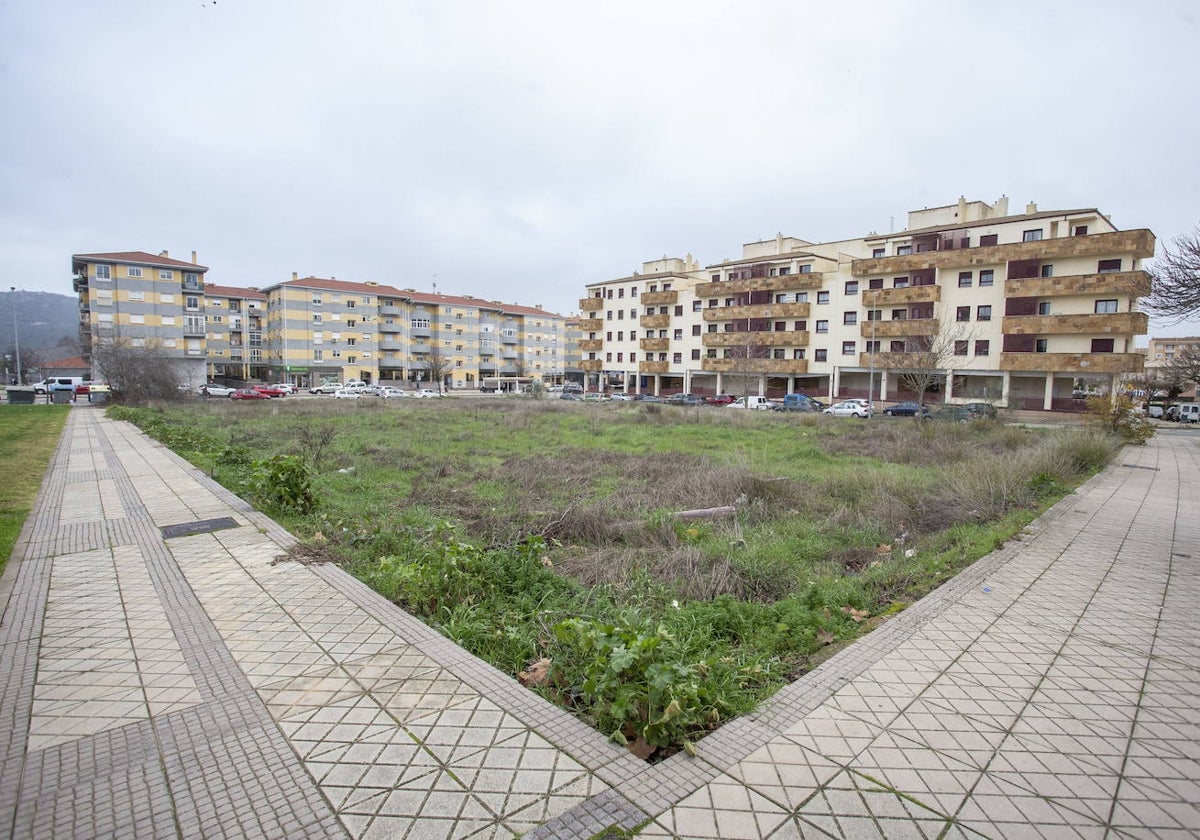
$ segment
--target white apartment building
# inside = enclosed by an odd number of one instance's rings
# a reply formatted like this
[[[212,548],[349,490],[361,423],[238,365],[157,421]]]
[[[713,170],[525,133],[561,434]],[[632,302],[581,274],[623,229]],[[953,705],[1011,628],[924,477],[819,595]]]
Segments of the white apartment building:
[[[1120,231],[1096,208],[1042,211],[1030,203],[1024,213],[1009,215],[1007,197],[992,204],[962,199],[951,205],[909,212],[906,230],[820,244],[785,236],[743,245],[742,258],[700,267],[693,258],[653,260],[631,276],[590,284],[581,302],[581,363],[592,385],[634,392],[754,393],[775,396],[795,392],[835,399],[855,396],[891,400],[908,397],[901,373],[927,362],[936,349],[943,380],[933,398],[952,402],[987,400],[1002,406],[1050,410],[1075,408],[1076,379],[1112,390],[1118,377],[1141,370],[1143,355],[1134,349],[1134,336],[1146,333],[1147,316],[1137,310],[1137,298],[1149,292],[1149,279],[1140,262],[1153,256],[1155,239],[1149,230]]]

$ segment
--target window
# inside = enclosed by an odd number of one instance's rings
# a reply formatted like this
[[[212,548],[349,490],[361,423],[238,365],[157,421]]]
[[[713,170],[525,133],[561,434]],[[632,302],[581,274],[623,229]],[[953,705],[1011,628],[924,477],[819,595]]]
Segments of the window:
[[[785,276],[790,275],[791,271],[790,267],[779,267],[778,272],[779,276]]]
[[[313,323],[322,323],[322,313],[313,313],[312,318]]]
[[[968,352],[969,342],[966,340],[955,340],[953,351],[955,356],[967,356]]]
[[[158,280],[173,280],[173,271],[167,270],[158,270]]]
[[[908,313],[907,309],[893,309],[891,312],[891,319],[894,321],[907,319]]]
[[[852,355],[856,354],[856,341],[844,341],[842,344],[842,355]]]
[[[806,350],[802,348],[794,348],[793,351],[793,359],[798,360],[802,360],[806,358]]]
[[[615,355],[617,356],[616,360],[619,364],[623,362],[623,352],[619,352]]]
[[[970,322],[970,306],[960,306],[956,308],[956,322]]]
[[[630,363],[632,363],[636,362],[636,352],[630,352],[629,355],[629,359]]]
[[[692,349],[690,352],[690,356],[691,360],[700,360],[701,356],[701,351],[698,349]]]
[[[806,320],[798,320],[793,323],[793,329],[800,332],[807,331],[807,324]]]
[[[795,301],[798,303],[805,303],[809,302],[809,296],[808,292],[797,292],[795,296]]]
[[[702,307],[702,301],[698,300],[694,300],[692,303],[692,311],[697,312],[701,311]]]
[[[799,266],[799,274],[805,274],[812,273],[812,264],[806,264]]]
[[[711,276],[711,282],[720,282],[720,274],[714,274],[712,275]]]
[[[681,305],[676,305],[674,308],[674,316],[682,316],[684,313],[684,307]]]
[[[1121,271],[1121,259],[1107,259],[1098,261],[1098,273],[1115,273]]]
[[[94,278],[100,280],[111,280],[111,267],[107,265],[98,265],[94,267]]]
[[[828,333],[828,328],[829,324],[828,320],[816,320],[816,333],[821,334]]]
[[[868,288],[872,290],[884,289],[884,282],[883,278],[873,278],[868,281]]]
[[[990,340],[976,340],[975,345],[975,356],[988,356],[990,352]]]
[[[857,311],[848,311],[844,313],[843,320],[843,325],[852,326],[858,323],[857,319],[858,315]]]
[[[990,321],[992,316],[992,305],[981,305],[977,307],[977,312],[976,317],[978,321]]]
[[[859,281],[846,281],[844,291],[845,295],[857,295],[859,291]]]
[[[773,348],[771,354],[771,358],[781,360],[786,358],[786,350],[782,348]]]
[[[972,286],[973,282],[973,272],[960,272],[958,276],[958,286],[961,288],[968,288]]]
[[[129,291],[129,301],[144,301],[144,291]]]
[[[630,296],[633,297],[637,297],[638,293],[638,290],[636,286],[631,288],[630,292]]]
[[[818,305],[824,304],[828,304],[830,300],[830,295],[829,291],[818,291],[817,294],[817,301],[816,301]]]
[[[623,288],[619,288],[618,291],[618,298],[624,298],[625,296],[625,289]]]
[[[1114,350],[1114,339],[1110,338],[1106,339],[1092,339],[1091,344],[1091,353],[1112,353]]]
[[[1051,314],[1051,301],[1042,301],[1038,303],[1037,314],[1041,316],[1047,316]]]
[[[619,320],[623,320],[624,318],[624,310],[617,310],[617,319]]]
[[[1044,353],[1048,351],[1048,340],[1044,338],[1040,338],[1035,341],[1034,352],[1040,353]]]
[[[1118,312],[1118,301],[1114,299],[1109,300],[1097,300],[1095,303],[1095,313],[1100,314],[1112,314]]]
[[[683,337],[683,332],[682,328],[676,328],[673,332],[673,338],[676,340],[681,340]]]
[[[321,294],[317,293],[313,293],[311,300],[312,305],[317,306],[322,305],[322,298]]]
[[[682,353],[680,352],[673,353],[672,362],[675,364],[682,364]]]
[[[613,356],[612,352],[607,352],[606,355],[605,361],[610,362],[613,360]]]
[[[608,341],[612,341],[613,339],[613,335],[612,331],[607,331],[605,340]]]
[[[787,325],[785,321],[774,321],[773,324],[773,330],[779,332],[786,331]]]
[[[818,362],[823,362],[827,361],[827,349],[816,349],[814,352],[814,360]]]
[[[194,311],[199,309],[199,298],[195,296],[187,296],[185,299],[185,309]]]
[[[1073,236],[1086,236],[1088,233],[1088,226],[1084,225],[1075,226],[1073,230]]]
[[[349,346],[356,346],[356,338],[348,337],[346,340],[346,344]]]
[[[143,271],[141,267],[133,266],[126,266],[126,272],[128,277],[139,277],[139,278],[143,276]]]
[[[145,316],[136,314],[130,316],[130,324],[145,324]]]
[[[1040,276],[1044,278],[1053,277],[1053,264],[1042,264],[1040,267]]]
[[[1043,231],[1040,229],[1033,229],[1024,231],[1022,235],[1022,241],[1025,242],[1041,241],[1043,238]]]
[[[872,252],[872,258],[881,258],[885,256],[885,248],[874,248]]]
[[[873,309],[867,311],[867,320],[870,322],[881,321],[882,311],[877,309]]]
[[[994,270],[981,270],[979,273],[979,287],[993,286],[994,282]]]
[[[896,248],[896,256],[911,255],[913,251],[912,245],[897,245]]]
[[[346,308],[351,309],[356,308],[356,301],[353,299],[348,299],[345,303]],[[461,312],[457,316],[458,320],[462,318]]]
[[[980,237],[979,245],[982,247],[987,246],[993,246],[998,244],[998,234],[987,234]]]
[[[909,285],[909,277],[895,277],[893,280],[893,288],[907,288]]]

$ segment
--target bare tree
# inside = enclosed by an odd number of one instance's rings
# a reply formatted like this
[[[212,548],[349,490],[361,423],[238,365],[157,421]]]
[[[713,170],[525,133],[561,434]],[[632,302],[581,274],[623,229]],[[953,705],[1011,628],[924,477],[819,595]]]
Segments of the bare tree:
[[[966,355],[972,332],[964,322],[944,322],[938,319],[931,319],[931,334],[906,337],[904,352],[887,354],[877,358],[878,364],[892,372],[902,387],[915,393],[918,404],[923,404],[927,393],[944,385],[948,370],[952,368],[954,359]]]
[[[730,362],[728,376],[741,385],[737,392],[741,397],[750,395],[752,387],[756,387],[765,369],[764,360],[770,357],[770,348],[761,342],[762,333],[751,331],[741,332],[739,344],[729,346],[725,356]]]
[[[1174,247],[1165,247],[1163,256],[1156,259],[1150,271],[1153,281],[1151,294],[1144,302],[1144,307],[1151,315],[1177,323],[1200,313],[1200,226],[1190,234],[1184,234],[1174,239]]]
[[[92,348],[93,361],[100,374],[111,386],[114,396],[124,402],[132,404],[143,404],[152,400],[176,400],[182,395],[177,385],[181,379],[177,361],[165,353],[160,340],[147,340],[143,346],[134,346],[129,339],[120,338],[111,340],[94,342]]]
[[[450,360],[444,353],[441,346],[434,342],[430,346],[429,352],[426,356],[426,368],[431,381],[431,385],[435,383],[439,393],[444,393],[444,380],[450,369]]]
[[[1166,379],[1180,387],[1176,394],[1181,393],[1188,384],[1200,384],[1200,347],[1193,345],[1189,345],[1176,354],[1166,369]]]

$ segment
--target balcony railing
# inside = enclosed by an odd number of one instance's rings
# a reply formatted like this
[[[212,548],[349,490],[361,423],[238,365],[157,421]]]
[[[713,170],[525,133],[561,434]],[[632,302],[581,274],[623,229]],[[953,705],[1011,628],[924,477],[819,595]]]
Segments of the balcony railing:
[[[590,318],[588,319],[581,319],[578,323],[578,327],[579,331],[584,333],[597,332],[604,329],[604,319]]]
[[[863,304],[869,307],[878,307],[902,305],[927,302],[936,302],[940,300],[940,287],[935,284],[919,285],[900,288],[865,290],[863,294]]]
[[[1148,315],[1141,312],[1126,312],[1124,313],[1051,315],[1041,316],[1004,316],[1002,324],[1002,333],[1008,335],[1054,335],[1058,334],[1107,335],[1141,335],[1146,333],[1148,328]]]
[[[667,328],[670,324],[670,315],[656,314],[658,315],[644,315],[640,317],[639,323],[642,328],[655,329]]]
[[[785,292],[789,291],[815,289],[821,287],[823,280],[823,274],[818,272],[809,272],[770,277],[764,277],[714,282],[699,284],[692,290],[696,298],[719,298],[737,294],[758,291]]]
[[[584,352],[595,351],[599,351],[603,349],[603,341],[599,339],[584,339],[579,341],[579,349]]]
[[[1134,298],[1147,296],[1151,290],[1151,278],[1147,271],[1129,271],[1127,272],[1095,273],[1044,278],[1040,277],[1007,280],[1004,286],[1004,292],[1007,297],[1035,297],[1088,296],[1110,294]]]
[[[642,361],[638,363],[638,370],[642,373],[649,373],[660,374],[668,372],[669,368],[669,363],[665,361]]]
[[[860,335],[865,338],[878,338],[882,339],[895,337],[935,335],[941,326],[939,320],[934,318],[915,318],[913,319],[896,319],[885,321],[868,321],[860,323]]]
[[[809,342],[810,333],[806,331],[737,332],[729,331],[728,332],[706,333],[702,335],[702,342],[705,347],[777,347],[806,346]]]
[[[669,339],[665,338],[644,338],[639,340],[639,348],[644,351],[664,352],[669,350]]]
[[[1000,370],[1020,371],[1086,373],[1136,373],[1143,371],[1144,355],[1136,353],[1129,354],[1115,353],[1048,353],[1026,352],[1002,352],[1000,358]]]
[[[749,375],[765,374],[786,375],[799,375],[808,373],[808,361],[804,359],[781,359],[767,358],[750,360],[734,358],[704,358],[702,362],[702,370],[711,372],[738,373],[745,373]]]
[[[580,299],[579,303],[579,307],[582,312],[595,312],[603,309],[605,301],[604,298],[592,296]]]
[[[715,322],[742,319],[779,319],[808,318],[810,313],[810,303],[775,303],[736,305],[724,307],[710,307],[703,310],[702,317],[705,322]]]
[[[678,290],[667,290],[665,291],[649,292],[643,293],[640,299],[640,303],[645,306],[660,305],[668,305],[675,304],[678,299]]]
[[[586,372],[598,372],[603,370],[603,361],[598,359],[587,359],[579,361],[579,365],[580,369]]]

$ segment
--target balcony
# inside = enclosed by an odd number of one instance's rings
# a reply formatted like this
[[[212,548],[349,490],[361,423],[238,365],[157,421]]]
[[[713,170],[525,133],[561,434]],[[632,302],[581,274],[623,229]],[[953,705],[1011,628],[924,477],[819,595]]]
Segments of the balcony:
[[[1003,352],[1000,356],[999,368],[1003,371],[1021,371],[1083,373],[1137,373],[1143,371],[1144,355],[1137,353],[1126,354],[1110,353],[1047,353],[1025,352]]]
[[[877,307],[907,305],[917,303],[939,302],[940,298],[940,286],[932,284],[917,286],[911,286],[902,288],[867,290],[863,291],[863,304],[869,307]]]
[[[1147,296],[1151,290],[1151,278],[1147,271],[1129,271],[1127,272],[1096,273],[1045,278],[1040,277],[1006,280],[1003,291],[1007,297],[1037,297],[1086,296],[1109,294],[1134,298]]]
[[[584,339],[579,341],[579,349],[584,352],[595,351],[599,351],[603,349],[603,341],[600,339]]]
[[[883,369],[898,369],[927,370],[933,362],[929,353],[893,352],[887,352],[873,353],[864,352],[859,354],[859,365],[864,368],[873,367]]]
[[[589,372],[599,372],[603,370],[603,364],[602,360],[596,359],[586,359],[579,362],[579,367],[582,371]]]
[[[641,304],[646,306],[663,305],[671,305],[677,303],[678,297],[678,291],[674,290],[669,290],[665,291],[660,291],[643,293],[640,299]]]
[[[431,353],[431,345],[427,343],[413,343],[410,348],[410,352],[413,354],[419,354],[423,355]]]
[[[77,293],[88,288],[88,279],[86,274],[78,273],[72,276],[72,285],[73,291]]]
[[[182,331],[184,336],[195,337],[204,337],[206,333],[205,327],[203,322],[196,323],[194,322],[185,322]]]
[[[500,337],[501,343],[505,345],[514,345],[518,343],[518,338],[516,334],[502,333]]]
[[[810,315],[810,303],[777,303],[738,305],[722,307],[710,307],[703,310],[702,317],[704,321],[709,322],[726,321],[738,319],[773,319],[806,318]]]
[[[508,348],[503,348],[500,355],[503,360],[516,360],[520,355],[516,349]]]
[[[651,329],[669,328],[671,316],[659,314],[660,315],[644,315],[640,317],[639,321],[640,327]]]
[[[578,320],[578,330],[584,333],[595,332],[604,329],[604,320],[597,318],[590,318]]]
[[[946,269],[1005,264],[1011,260],[1026,259],[1051,259],[1073,257],[1101,257],[1120,254],[1131,254],[1134,258],[1145,259],[1154,257],[1155,236],[1145,228],[1086,236],[1069,237],[940,251],[929,251],[901,256],[853,260],[851,268],[853,276],[858,277],[905,273],[925,268]]]
[[[380,338],[378,345],[378,349],[386,351],[394,351],[404,349],[404,345],[402,341],[395,338],[385,336]]]
[[[384,357],[379,359],[378,366],[381,369],[394,369],[404,367],[404,360],[397,358],[388,358]]]
[[[396,322],[388,323],[384,321],[380,321],[378,324],[378,328],[381,333],[401,333],[403,329],[402,323]]]
[[[410,329],[410,335],[414,338],[428,338],[432,335],[431,327],[427,325],[420,326],[413,324]]]
[[[910,336],[925,336],[937,334],[940,326],[939,320],[934,318],[924,318],[920,319],[897,319],[886,321],[869,321],[860,323],[860,335],[865,338],[880,339]]]
[[[818,272],[809,272],[770,277],[763,277],[698,284],[692,292],[698,298],[717,298],[743,293],[759,291],[782,292],[815,289],[821,287],[823,280],[823,274]]]
[[[710,372],[780,375],[800,375],[808,373],[808,361],[804,359],[775,359],[771,358],[755,359],[748,362],[744,359],[704,358],[702,362],[702,370]]]
[[[379,307],[379,317],[401,317],[406,314],[403,307],[385,304],[381,304]]]
[[[1148,328],[1148,314],[1141,312],[1124,312],[1124,313],[1029,316],[1004,316],[1002,324],[1002,333],[1008,335],[1045,335],[1068,334],[1097,335],[1140,335],[1146,333]]]
[[[808,331],[737,332],[729,331],[728,332],[708,333],[703,334],[702,341],[704,347],[799,347],[808,345],[810,335]]]
[[[638,369],[640,373],[655,374],[663,374],[668,372],[669,366],[669,362],[665,361],[642,361],[638,363]]]
[[[594,312],[602,310],[604,307],[605,299],[600,297],[593,296],[580,299],[579,303],[579,307],[582,312]]]
[[[639,340],[639,348],[644,351],[665,352],[669,350],[669,339],[665,338],[645,338]]]

